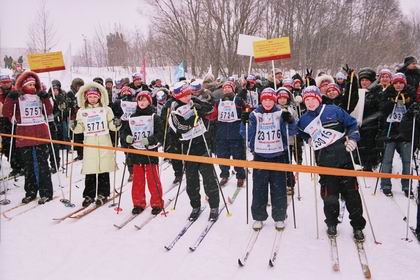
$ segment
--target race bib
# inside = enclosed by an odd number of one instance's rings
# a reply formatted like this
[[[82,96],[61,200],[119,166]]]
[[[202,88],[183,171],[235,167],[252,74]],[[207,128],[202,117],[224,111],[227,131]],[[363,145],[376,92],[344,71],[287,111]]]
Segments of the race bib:
[[[278,112],[261,114],[262,113],[254,113],[256,117],[257,121],[257,126],[254,147],[255,152],[258,153],[265,154],[276,153],[284,151],[281,135],[280,124],[282,111],[276,111]]]
[[[393,111],[387,118],[387,121],[388,123],[399,122],[397,123],[401,122],[402,119],[407,110],[405,105],[401,103],[397,103]]]
[[[185,104],[185,105],[178,107],[174,112],[175,114],[180,116],[184,118],[186,120],[193,116],[194,116],[194,112],[191,107],[192,104]]]
[[[237,111],[236,106],[234,101],[230,101],[229,100],[225,101],[221,101],[219,102],[218,111],[218,121],[223,122],[228,122],[228,123],[237,121],[238,119]]]
[[[107,123],[106,114],[106,109],[102,107],[98,108],[96,108],[82,109],[81,115],[85,128],[84,135],[87,136],[97,136],[109,134],[109,131]]]
[[[21,114],[21,122],[19,125],[25,126],[34,125],[45,123],[45,121],[44,117],[42,113],[42,103],[40,99],[37,95],[25,94],[26,95],[22,95],[19,99],[19,106]]]
[[[123,115],[121,116],[121,120],[126,121],[127,121],[130,117],[136,110],[137,106],[137,102],[123,101],[121,101],[121,108],[123,112]]]
[[[182,136],[181,140],[188,140],[193,139],[204,134],[207,131],[203,121],[201,119],[196,123],[198,124],[191,129],[191,130],[186,133],[182,134]]]
[[[343,137],[345,134],[332,129],[327,129],[323,127],[320,117],[322,115],[325,105],[323,105],[320,114],[305,128],[304,132],[310,135],[312,140],[311,144],[314,150],[318,150],[328,146],[332,144]]]
[[[128,121],[134,140],[132,146],[137,149],[146,149],[146,147],[139,141],[143,138],[146,138],[154,134],[154,128],[153,121],[154,115],[150,115],[152,116],[146,116],[130,117]]]
[[[247,92],[247,96],[246,100],[247,104],[254,108],[258,107],[258,93],[259,92],[255,91],[248,90]]]

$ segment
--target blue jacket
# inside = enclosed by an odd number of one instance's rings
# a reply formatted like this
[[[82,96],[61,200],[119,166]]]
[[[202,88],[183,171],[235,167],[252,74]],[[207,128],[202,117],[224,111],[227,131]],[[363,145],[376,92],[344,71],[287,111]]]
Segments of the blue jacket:
[[[237,121],[228,123],[229,122],[221,122],[216,120],[215,124],[216,138],[218,140],[231,140],[242,139],[240,132],[240,131],[242,108],[244,106],[244,102],[243,101],[239,96],[235,96],[234,98],[225,97],[222,99],[223,101],[228,100],[234,100],[236,107],[236,108],[238,119]],[[220,102],[220,99],[219,101],[215,103],[215,107],[216,111],[218,111],[218,107]]]
[[[357,120],[351,116],[345,111],[341,108],[335,105],[325,105],[325,108],[321,116],[321,122],[324,127],[336,130],[340,132],[345,132],[346,136],[353,140],[358,141],[360,140],[360,136],[357,124]],[[299,130],[299,134],[306,142],[311,136],[303,131],[319,114],[321,110],[323,105],[320,105],[315,111],[311,111],[307,110],[301,117],[297,125]]]
[[[255,154],[261,157],[270,158],[276,157],[278,156],[287,154],[287,148],[288,150],[287,143],[288,139],[287,138],[287,126],[288,128],[288,132],[289,136],[296,135],[297,131],[297,127],[294,119],[292,123],[287,124],[287,123],[283,121],[283,118],[281,118],[280,123],[280,129],[284,150],[283,152],[269,154],[265,154],[255,153]],[[248,142],[251,152],[254,152],[254,148],[255,140],[257,125],[257,120],[254,112],[261,113],[267,113],[261,104],[250,114],[249,119],[248,138]],[[272,113],[281,110],[275,105],[272,110],[268,113]]]

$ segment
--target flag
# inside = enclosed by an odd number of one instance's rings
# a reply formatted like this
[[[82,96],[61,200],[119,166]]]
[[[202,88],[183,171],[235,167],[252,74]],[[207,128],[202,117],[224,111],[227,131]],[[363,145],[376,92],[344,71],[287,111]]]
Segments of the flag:
[[[185,61],[181,62],[177,68],[176,72],[175,73],[175,80],[178,81],[179,81],[180,76],[181,77],[185,77],[185,62],[183,62]]]
[[[142,74],[144,82],[146,82],[146,65],[144,57],[141,64],[141,66],[140,73]]]

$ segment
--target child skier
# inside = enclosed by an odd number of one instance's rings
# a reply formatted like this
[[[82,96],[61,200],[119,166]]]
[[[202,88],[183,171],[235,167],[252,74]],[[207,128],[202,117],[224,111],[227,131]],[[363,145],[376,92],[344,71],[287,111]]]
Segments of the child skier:
[[[287,163],[287,155],[287,125],[290,136],[296,134],[296,125],[294,119],[287,110],[283,111],[276,106],[277,99],[276,92],[271,88],[266,88],[261,92],[260,99],[261,105],[250,114],[249,119],[249,124],[248,139],[251,152],[254,154],[254,161],[275,162]],[[254,220],[253,228],[257,230],[261,229],[263,225],[263,221],[267,220],[268,186],[270,185],[271,200],[272,206],[272,217],[275,222],[275,229],[282,230],[285,226],[284,220],[286,219],[287,202],[286,185],[286,173],[281,171],[259,170],[254,168],[253,177],[253,196],[251,208],[252,215]]]
[[[121,119],[114,119],[114,115],[108,105],[109,101],[107,92],[105,88],[96,82],[90,82],[81,87],[77,94],[78,105],[80,108],[77,113],[76,120],[72,122],[70,127],[74,133],[84,133],[84,144],[98,145],[103,146],[112,146],[109,130],[117,131],[121,125]],[[81,206],[86,207],[93,203],[95,198],[98,206],[104,204],[107,200],[110,193],[110,184],[109,173],[116,169],[115,155],[113,151],[101,149],[85,147],[83,152],[84,156],[83,160],[82,173],[86,175],[85,180],[85,188],[83,194],[84,200]]]
[[[211,113],[214,110],[212,104],[192,98],[192,89],[187,82],[181,81],[176,84],[174,88],[173,93],[175,100],[171,105],[169,123],[171,128],[176,134],[181,141],[183,154],[202,156],[210,156],[207,143],[205,136],[206,131],[205,116]],[[187,188],[187,193],[190,199],[190,204],[193,209],[188,220],[194,221],[199,217],[201,205],[200,188],[199,173],[202,175],[205,192],[209,199],[210,210],[209,221],[216,221],[219,214],[219,195],[217,181],[213,165],[186,161],[185,164]]]
[[[9,118],[11,122],[16,121],[16,135],[27,136],[39,138],[49,139],[50,136],[45,118],[45,110],[47,115],[52,113],[52,106],[47,93],[41,90],[41,83],[37,74],[30,71],[26,71],[19,76],[16,82],[16,91],[10,91],[5,100],[3,111],[4,116]],[[24,186],[26,194],[21,203],[28,203],[35,200],[38,190],[41,198],[37,201],[40,205],[52,200],[53,190],[50,171],[48,164],[48,143],[16,138],[16,148],[20,149],[24,165],[25,184]]]
[[[348,152],[352,152],[357,146],[356,142],[360,137],[357,126],[357,121],[342,109],[334,105],[321,105],[322,100],[320,90],[314,86],[310,86],[303,90],[303,97],[307,110],[298,122],[299,134],[314,148],[316,161],[319,166],[353,169],[351,158]],[[333,236],[337,235],[337,227],[339,212],[339,193],[345,201],[347,209],[350,213],[349,217],[354,231],[354,237],[356,241],[364,241],[364,235],[362,231],[367,223],[363,217],[363,210],[356,177],[348,177],[324,175],[320,175],[321,195],[324,202],[324,212],[326,217],[325,221],[328,227],[327,234]]]
[[[163,141],[163,134],[162,123],[159,116],[155,113],[155,109],[152,105],[152,99],[151,94],[147,91],[142,91],[137,94],[137,107],[135,112],[128,119],[129,126],[127,131],[125,132],[127,144],[131,144],[132,148],[143,150],[147,149],[157,151],[157,145]],[[150,204],[152,208],[152,215],[158,215],[163,210],[162,189],[161,182],[159,177],[158,158],[133,154],[129,154],[133,167],[132,200],[134,206],[132,210],[132,214],[140,214],[146,208],[145,185],[146,184],[145,177],[146,177],[148,188],[151,195]]]

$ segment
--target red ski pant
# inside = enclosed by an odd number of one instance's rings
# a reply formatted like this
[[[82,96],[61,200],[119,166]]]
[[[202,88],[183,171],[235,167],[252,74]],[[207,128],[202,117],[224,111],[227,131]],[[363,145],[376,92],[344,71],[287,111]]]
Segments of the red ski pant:
[[[155,207],[163,208],[162,193],[162,189],[161,182],[159,177],[158,164],[133,164],[133,176],[132,193],[132,197],[133,205],[139,207],[146,208],[146,201],[145,192],[146,178],[149,191],[151,195],[150,204],[152,208]]]

